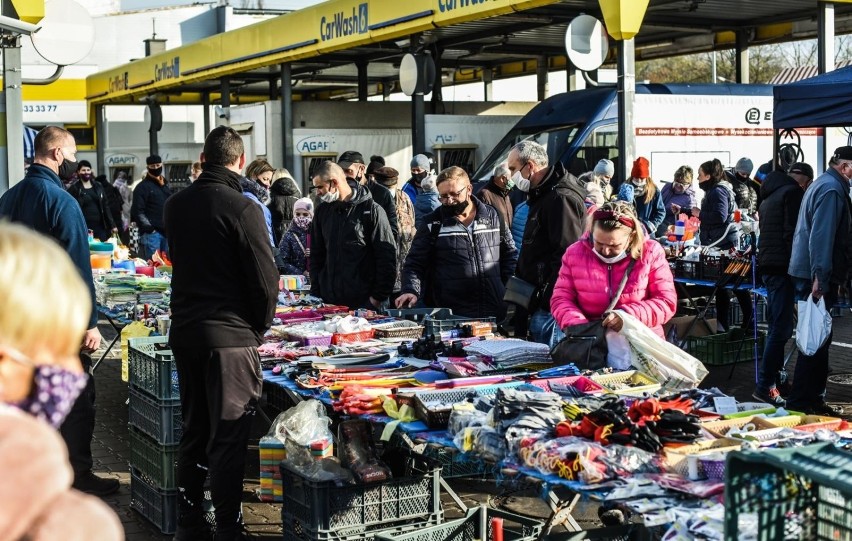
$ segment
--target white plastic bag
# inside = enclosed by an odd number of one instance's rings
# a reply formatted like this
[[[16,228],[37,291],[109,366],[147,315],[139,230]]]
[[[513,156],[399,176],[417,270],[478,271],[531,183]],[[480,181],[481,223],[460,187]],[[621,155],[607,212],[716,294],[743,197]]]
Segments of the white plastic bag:
[[[808,300],[798,301],[798,321],[796,329],[796,344],[801,353],[808,356],[814,355],[818,349],[824,345],[831,333],[832,327],[832,321],[830,313],[826,310],[824,298],[820,297],[818,301],[814,302],[813,296],[809,295]]]
[[[676,390],[694,388],[706,377],[708,371],[701,362],[678,347],[664,340],[636,318],[620,310],[613,311],[620,316],[623,322],[621,334],[626,337],[632,348],[632,367],[658,380],[664,390]]]
[[[630,369],[632,361],[632,354],[630,344],[625,336],[617,332],[607,329],[605,336],[608,350],[607,355],[607,366],[616,370],[621,371]]]

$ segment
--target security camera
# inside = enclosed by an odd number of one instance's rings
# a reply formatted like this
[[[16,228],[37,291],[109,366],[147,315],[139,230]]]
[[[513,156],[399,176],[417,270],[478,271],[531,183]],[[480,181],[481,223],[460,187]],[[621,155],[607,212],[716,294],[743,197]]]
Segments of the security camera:
[[[218,118],[229,119],[230,115],[230,107],[223,107],[217,104],[214,108],[216,114]]]
[[[30,35],[39,31],[41,27],[37,25],[35,25],[10,17],[0,15],[0,30],[21,35]]]

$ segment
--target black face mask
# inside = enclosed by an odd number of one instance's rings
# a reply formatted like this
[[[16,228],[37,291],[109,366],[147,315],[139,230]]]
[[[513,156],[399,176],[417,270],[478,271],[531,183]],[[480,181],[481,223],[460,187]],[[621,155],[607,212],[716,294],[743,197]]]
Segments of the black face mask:
[[[466,200],[450,204],[443,204],[442,207],[444,210],[444,212],[451,216],[458,216],[464,213],[467,208],[470,201]]]
[[[58,175],[61,179],[65,180],[69,179],[76,173],[77,169],[77,162],[68,160],[69,159],[65,158],[58,168]]]
[[[428,176],[428,172],[423,172],[421,173],[413,174],[412,177],[415,181],[419,183],[423,180]]]
[[[152,176],[156,177],[160,176],[163,170],[162,166],[157,168],[148,168],[148,173]]]

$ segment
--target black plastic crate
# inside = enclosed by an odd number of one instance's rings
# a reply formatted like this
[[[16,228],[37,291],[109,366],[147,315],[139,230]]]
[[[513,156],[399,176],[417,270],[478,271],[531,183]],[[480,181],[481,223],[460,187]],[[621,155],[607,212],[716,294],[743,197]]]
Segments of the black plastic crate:
[[[155,525],[164,534],[174,534],[177,527],[178,493],[177,489],[165,489],[157,488],[149,482],[135,469],[131,467],[130,474],[130,488],[131,494],[130,507],[139,513],[146,519]],[[205,499],[204,503],[205,519],[215,530],[215,516],[209,491],[205,489]]]
[[[413,532],[392,532],[375,535],[375,541],[492,541],[494,538],[491,518],[498,518],[503,520],[503,541],[534,541],[538,539],[544,525],[541,520],[516,515],[499,510],[481,506],[475,509],[470,510],[464,518],[447,522]]]
[[[182,434],[182,413],[180,400],[156,400],[134,388],[129,388],[129,403],[128,424],[138,429],[154,439],[161,444],[178,444]]]
[[[160,400],[179,399],[179,388],[176,364],[172,352],[168,348],[167,337],[144,337],[142,338],[133,338],[128,341],[129,353],[129,369],[130,385]]]
[[[450,478],[473,477],[485,477],[492,473],[494,468],[488,464],[485,460],[472,453],[464,453],[456,449],[433,444],[427,444],[423,452],[424,456],[431,458],[439,462],[442,468],[441,475],[445,479]]]
[[[696,277],[708,281],[717,281],[723,275],[728,263],[728,258],[723,255],[715,256],[705,255],[701,254],[700,259],[699,269],[701,277]]]
[[[130,428],[130,463],[133,468],[150,483],[161,489],[176,489],[176,466],[178,445],[161,445],[136,429]]]
[[[380,483],[368,484],[354,484],[338,486],[332,481],[315,481],[305,477],[298,469],[285,462],[280,463],[284,497],[282,508],[282,521],[298,532],[307,532],[311,539],[331,539],[335,536],[345,537],[388,528],[414,520],[424,521],[437,520],[441,513],[440,490],[440,463],[406,449],[399,448],[388,452],[399,453],[407,461],[405,474]]]

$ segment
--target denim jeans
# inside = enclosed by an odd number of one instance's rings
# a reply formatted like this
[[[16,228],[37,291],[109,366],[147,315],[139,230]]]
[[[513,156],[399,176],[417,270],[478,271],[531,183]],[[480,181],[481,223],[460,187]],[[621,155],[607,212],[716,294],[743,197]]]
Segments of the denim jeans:
[[[140,242],[141,257],[144,259],[151,259],[154,254],[157,250],[162,250],[160,251],[168,253],[168,245],[166,237],[158,232],[155,231],[150,233],[145,233],[141,235]]]
[[[795,292],[793,279],[787,275],[764,275],[763,279],[767,292],[767,314],[768,332],[757,384],[758,391],[765,393],[775,386],[778,373],[783,369],[786,343],[792,336],[794,325],[793,309],[795,304]]]
[[[550,312],[543,310],[538,310],[530,317],[529,330],[533,341],[539,343],[547,344],[552,349],[564,336],[556,321]]]
[[[787,405],[793,409],[797,407],[812,407],[824,403],[829,365],[829,349],[832,342],[832,334],[830,334],[825,344],[811,356],[804,355],[800,352],[798,356],[795,368],[792,391]],[[806,279],[794,278],[795,295],[797,300],[807,300],[812,290],[812,282]],[[824,295],[826,310],[830,311],[837,300],[836,284],[826,288]]]

